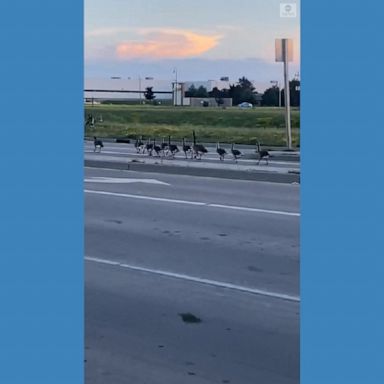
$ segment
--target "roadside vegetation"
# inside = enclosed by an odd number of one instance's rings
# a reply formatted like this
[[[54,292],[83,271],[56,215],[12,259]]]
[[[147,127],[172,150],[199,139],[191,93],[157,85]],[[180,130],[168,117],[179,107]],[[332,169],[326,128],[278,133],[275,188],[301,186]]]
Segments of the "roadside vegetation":
[[[274,146],[286,146],[286,138],[284,109],[275,107],[257,107],[247,110],[242,110],[237,107],[226,108],[214,107],[200,108],[158,105],[139,105],[98,104],[85,106],[85,132],[85,136],[96,136],[106,138],[122,138],[135,139],[139,136],[154,138],[158,140],[164,137],[172,136],[172,140],[179,141],[184,137],[190,142],[192,137],[192,130],[195,130],[199,142],[211,142],[247,144],[254,144],[257,138],[263,145]],[[292,132],[292,145],[298,147],[300,144],[300,111],[296,108],[292,108],[291,116]]]

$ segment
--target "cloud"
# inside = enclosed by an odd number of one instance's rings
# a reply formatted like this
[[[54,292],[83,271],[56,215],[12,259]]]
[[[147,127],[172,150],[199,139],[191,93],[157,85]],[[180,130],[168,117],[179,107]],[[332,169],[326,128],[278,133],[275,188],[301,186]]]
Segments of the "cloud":
[[[100,28],[91,30],[87,30],[85,33],[85,38],[87,39],[94,38],[107,37],[116,36],[120,34],[132,33],[134,30],[133,28],[121,27],[103,27],[105,28]]]
[[[217,35],[199,34],[194,32],[181,30],[160,30],[145,30],[141,31],[142,39],[138,40],[128,41],[117,44],[116,49],[117,57],[121,59],[159,59],[172,58],[177,59],[182,58],[197,57],[217,46],[221,37]]]

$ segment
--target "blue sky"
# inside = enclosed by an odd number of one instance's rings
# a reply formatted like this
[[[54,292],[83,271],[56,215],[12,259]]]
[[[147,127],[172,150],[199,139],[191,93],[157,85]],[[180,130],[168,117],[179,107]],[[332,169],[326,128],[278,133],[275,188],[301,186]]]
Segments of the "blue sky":
[[[229,76],[232,82],[243,76],[262,83],[282,79],[282,63],[275,63],[274,48],[275,38],[293,38],[295,47],[294,62],[290,64],[290,77],[300,70],[300,26],[299,1],[255,0],[242,0],[227,2],[222,0],[196,1],[156,0],[85,0],[85,77],[104,77],[119,76],[132,78],[150,76],[160,79],[172,78],[172,71],[176,67],[180,80],[200,80],[217,79],[223,76]],[[297,17],[288,18],[280,17],[280,3],[297,4]]]

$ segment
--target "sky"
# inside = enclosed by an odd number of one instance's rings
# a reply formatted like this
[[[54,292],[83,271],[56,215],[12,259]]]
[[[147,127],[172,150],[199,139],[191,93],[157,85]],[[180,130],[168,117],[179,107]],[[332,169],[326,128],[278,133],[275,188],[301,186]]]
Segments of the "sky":
[[[227,76],[235,83],[240,77],[244,76],[251,80],[268,83],[273,80],[283,81],[283,63],[275,63],[275,38],[292,38],[294,46],[294,60],[289,65],[290,78],[300,71],[300,0],[240,0],[234,1],[212,0],[205,1],[199,0],[84,0],[84,47],[85,61],[84,74],[85,78],[96,77],[109,78],[113,76],[120,76],[124,78],[152,77],[163,80],[172,79],[177,72],[178,81],[196,81],[217,80],[223,76]],[[281,17],[280,8],[283,3],[295,4],[297,8],[297,17]]]

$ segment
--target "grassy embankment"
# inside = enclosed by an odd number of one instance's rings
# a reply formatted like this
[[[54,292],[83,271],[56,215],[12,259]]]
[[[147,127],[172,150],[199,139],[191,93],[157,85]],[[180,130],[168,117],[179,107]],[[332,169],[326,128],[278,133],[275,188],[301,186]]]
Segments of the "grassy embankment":
[[[85,116],[91,112],[95,118],[96,124],[94,128],[86,128],[85,136],[94,136],[108,138],[125,137],[134,139],[138,136],[155,138],[160,141],[162,137],[172,136],[172,140],[178,141],[185,137],[188,142],[192,137],[192,130],[196,131],[198,141],[205,142],[212,142],[246,144],[254,144],[256,139],[265,145],[272,146],[286,146],[286,138],[284,109],[275,108],[257,107],[250,110],[241,110],[235,107],[225,109],[217,108],[202,108],[159,106],[105,105],[98,105],[90,106],[86,105],[85,110]],[[300,146],[300,112],[296,109],[292,109],[292,146]],[[103,121],[98,121],[101,116]]]

